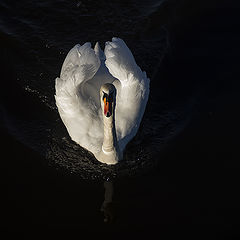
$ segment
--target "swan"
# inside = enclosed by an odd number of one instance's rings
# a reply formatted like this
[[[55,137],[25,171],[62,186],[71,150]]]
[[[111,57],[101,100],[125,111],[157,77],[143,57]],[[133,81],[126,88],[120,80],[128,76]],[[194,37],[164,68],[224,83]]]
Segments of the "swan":
[[[101,50],[98,41],[93,49],[89,42],[82,45],[78,44],[71,49],[67,55],[63,63],[60,75],[55,81],[55,99],[57,108],[60,116],[72,140],[94,154],[95,158],[102,163],[111,164],[117,164],[123,157],[123,152],[128,142],[136,135],[147,104],[149,93],[149,79],[144,71],[143,72],[137,64],[130,50],[122,39],[114,37],[111,41],[106,42],[104,51]]]

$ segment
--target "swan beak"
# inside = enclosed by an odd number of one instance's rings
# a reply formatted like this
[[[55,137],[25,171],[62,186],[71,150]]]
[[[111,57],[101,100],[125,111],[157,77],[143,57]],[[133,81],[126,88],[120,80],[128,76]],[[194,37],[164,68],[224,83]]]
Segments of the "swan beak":
[[[110,117],[112,114],[112,105],[110,101],[109,100],[108,102],[106,97],[104,97],[104,114],[106,117]]]

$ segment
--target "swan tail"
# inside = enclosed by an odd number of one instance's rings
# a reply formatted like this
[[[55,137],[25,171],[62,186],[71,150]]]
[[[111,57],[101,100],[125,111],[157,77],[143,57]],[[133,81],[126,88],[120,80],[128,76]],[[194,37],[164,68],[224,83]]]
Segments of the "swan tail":
[[[98,59],[105,60],[105,56],[104,53],[101,48],[98,42],[94,45],[96,46],[94,48],[95,54],[100,58]]]

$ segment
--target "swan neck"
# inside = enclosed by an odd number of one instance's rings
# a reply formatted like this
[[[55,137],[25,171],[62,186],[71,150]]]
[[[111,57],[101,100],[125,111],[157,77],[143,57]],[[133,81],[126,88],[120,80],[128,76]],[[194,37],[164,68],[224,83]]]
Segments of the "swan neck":
[[[104,116],[103,115],[104,122],[103,120],[104,126],[104,136],[102,148],[104,152],[109,152],[113,151],[116,147],[116,142],[117,144],[116,138],[116,134],[115,125],[114,116],[107,118]]]

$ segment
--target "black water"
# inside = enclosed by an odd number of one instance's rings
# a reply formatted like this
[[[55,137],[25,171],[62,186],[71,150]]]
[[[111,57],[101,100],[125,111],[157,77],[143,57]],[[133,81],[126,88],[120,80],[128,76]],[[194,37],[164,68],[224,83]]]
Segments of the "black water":
[[[175,236],[181,237],[217,239],[237,235],[239,207],[238,187],[239,183],[238,145],[239,141],[239,69],[240,41],[238,5],[225,1],[162,1],[29,1],[25,0],[20,2],[0,1],[1,79],[1,101],[2,189],[5,229],[10,236],[17,233],[19,237],[34,239],[47,236],[72,238],[74,236],[81,238],[94,234],[122,238],[145,236],[171,239]],[[98,163],[85,151],[70,140],[59,118],[54,102],[54,80],[59,74],[60,68],[66,54],[74,44],[99,41],[102,46],[105,41],[110,40],[112,36],[118,36],[125,40],[142,69],[146,71],[151,80],[151,94],[141,127],[137,136],[129,145],[126,151],[124,161],[115,167],[108,167]],[[110,223],[105,224],[103,210],[108,217]],[[104,198],[109,201],[103,205]]]

